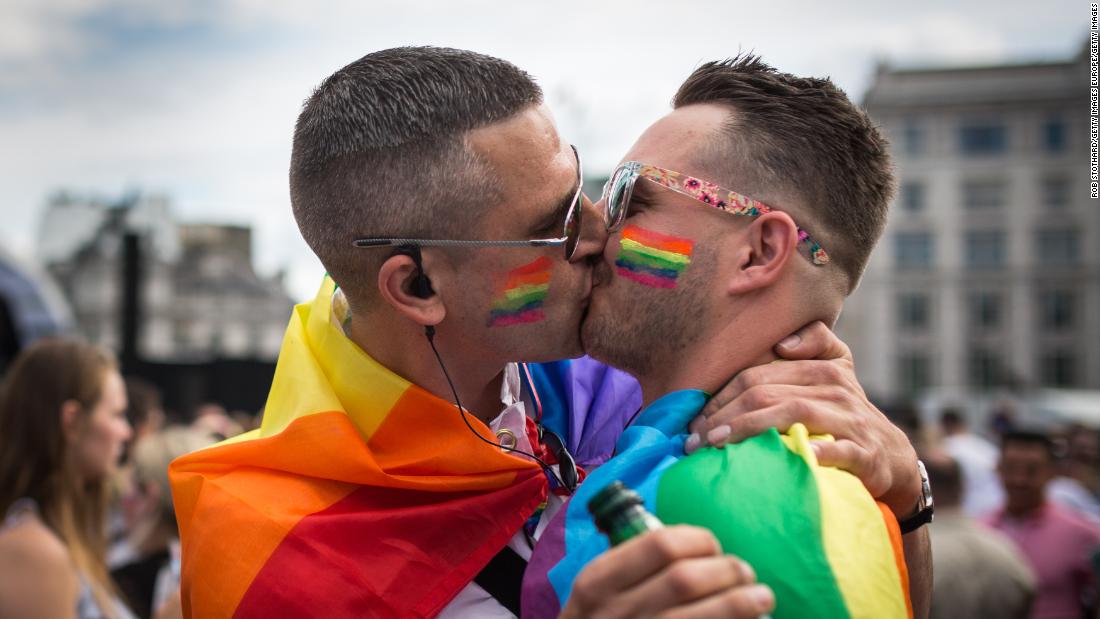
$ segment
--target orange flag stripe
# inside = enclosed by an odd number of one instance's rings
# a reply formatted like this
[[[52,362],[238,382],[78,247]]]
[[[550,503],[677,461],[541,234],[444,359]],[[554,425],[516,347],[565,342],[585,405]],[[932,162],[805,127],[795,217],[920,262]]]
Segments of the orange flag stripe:
[[[267,463],[271,456],[289,449],[299,460],[325,464],[327,450],[339,451],[354,446],[359,441],[357,432],[342,412],[303,416],[277,436],[212,447],[183,457],[174,462],[170,470],[181,533],[183,560],[190,567],[182,575],[181,587],[199,597],[184,599],[184,605],[200,612],[186,616],[229,617],[257,574],[285,536],[302,518],[327,508],[357,489],[357,484],[273,470]],[[231,541],[232,548],[249,550],[236,553],[227,561],[226,548],[216,540]],[[320,430],[328,443],[324,449],[316,436]],[[190,581],[196,575],[204,581],[199,588]],[[200,539],[204,543],[188,544],[190,539]],[[197,501],[201,489],[202,501]]]
[[[623,237],[660,250],[688,255],[692,254],[693,243],[688,239],[662,234],[632,225],[626,227],[623,231]]]
[[[544,272],[522,275],[509,276],[505,284],[499,287],[498,290],[506,290],[525,285],[537,285],[550,283],[551,278],[551,274],[548,270]]]

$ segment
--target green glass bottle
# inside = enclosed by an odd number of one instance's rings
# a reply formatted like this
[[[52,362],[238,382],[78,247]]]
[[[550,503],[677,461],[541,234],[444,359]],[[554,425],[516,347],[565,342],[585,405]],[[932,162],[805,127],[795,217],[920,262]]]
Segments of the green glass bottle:
[[[589,502],[587,506],[595,521],[597,528],[609,537],[611,546],[615,546],[644,532],[663,528],[661,521],[644,507],[640,496],[620,481],[615,481],[596,494]]]
[[[614,481],[595,495],[588,503],[587,507],[594,519],[597,527],[601,532],[608,536],[612,547],[643,533],[663,528],[663,524],[656,516],[645,509],[643,501],[639,495],[620,481]],[[771,619],[771,615],[761,615],[758,619]]]

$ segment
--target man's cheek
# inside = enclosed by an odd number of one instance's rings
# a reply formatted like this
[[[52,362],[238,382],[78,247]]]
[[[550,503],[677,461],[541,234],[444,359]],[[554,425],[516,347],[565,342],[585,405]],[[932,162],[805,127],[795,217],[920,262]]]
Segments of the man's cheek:
[[[690,264],[694,243],[689,239],[667,235],[635,225],[629,225],[623,231],[618,243],[618,252],[614,262],[616,275],[642,285],[653,288],[669,289],[676,288],[678,279]]]
[[[548,257],[543,256],[536,260],[505,273],[500,279],[490,305],[487,327],[503,327],[536,322],[545,319],[544,307],[550,286],[552,263]]]

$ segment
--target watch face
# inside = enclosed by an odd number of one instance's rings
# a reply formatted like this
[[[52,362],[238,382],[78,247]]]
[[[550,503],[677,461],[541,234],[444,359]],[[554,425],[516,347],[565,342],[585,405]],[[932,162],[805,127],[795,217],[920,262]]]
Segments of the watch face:
[[[918,468],[921,479],[922,488],[922,492],[919,503],[921,509],[927,509],[932,507],[934,503],[929,480],[925,466],[922,461],[918,460]]]

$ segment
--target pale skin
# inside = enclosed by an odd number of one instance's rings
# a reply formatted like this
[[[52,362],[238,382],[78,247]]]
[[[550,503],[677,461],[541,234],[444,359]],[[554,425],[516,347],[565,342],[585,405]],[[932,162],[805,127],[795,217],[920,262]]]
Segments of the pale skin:
[[[25,617],[29,619],[75,618],[76,602],[79,591],[79,581],[70,559],[68,551],[57,536],[35,517],[28,520],[0,535],[0,617]]]
[[[703,444],[719,445],[748,438],[774,426],[782,430],[799,421],[814,433],[832,433],[837,440],[813,445],[822,463],[846,469],[861,478],[871,493],[900,516],[911,514],[920,491],[914,451],[906,437],[869,403],[856,378],[850,352],[824,325],[838,314],[841,294],[834,305],[822,304],[819,316],[795,314],[812,304],[799,303],[802,293],[821,299],[843,286],[831,286],[828,278],[795,253],[796,227],[786,213],[776,212],[738,223],[724,239],[737,239],[722,250],[707,302],[715,318],[697,345],[675,362],[663,362],[654,374],[638,375],[647,402],[676,389],[695,388],[717,393],[691,427],[690,452]],[[709,104],[677,109],[648,130],[625,158],[690,173],[697,142],[727,122],[729,109]],[[658,231],[698,239],[715,226],[729,223],[712,218],[730,216],[700,207],[681,195],[663,194],[642,199],[639,214],[627,220],[638,225],[652,224],[684,227]],[[638,289],[609,274],[618,250],[612,237],[604,254],[605,269],[597,266],[589,318],[603,314],[616,322],[624,319],[614,310],[628,305]],[[903,537],[915,616],[926,616],[931,589],[930,552],[926,528]],[[817,320],[788,338],[782,334],[792,328],[785,320]],[[676,203],[671,210],[656,205],[669,202]],[[697,222],[695,231],[684,220]]]
[[[397,255],[383,262],[376,279],[382,302],[352,309],[351,338],[378,362],[445,400],[454,398],[424,337],[424,326],[437,326],[436,342],[465,407],[487,424],[498,412],[502,370],[509,361],[563,359],[580,354],[579,330],[580,312],[587,303],[592,272],[587,260],[602,251],[606,236],[600,213],[585,199],[585,224],[580,247],[572,262],[561,261],[561,249],[481,249],[463,263],[454,262],[445,250],[423,249],[424,272],[431,278],[434,295],[421,299],[410,293],[415,267],[409,256]],[[596,616],[617,612],[624,600],[641,600],[648,612],[695,617],[756,616],[770,607],[748,593],[752,580],[739,571],[709,569],[717,565],[733,565],[721,552],[711,533],[698,529],[679,527],[630,541],[608,553],[605,569],[637,556],[654,557],[658,564],[650,569],[617,574],[614,583],[600,575],[598,564],[588,567],[573,594],[585,603],[583,609],[568,607],[565,612]],[[488,208],[477,237],[481,238],[517,239],[549,236],[534,229],[576,186],[576,163],[568,144],[559,138],[546,106],[534,106],[505,121],[469,132],[466,143],[493,167],[505,202]],[[555,262],[544,322],[493,331],[485,327],[485,303],[493,288],[483,274],[504,273],[541,255],[550,256]],[[893,426],[873,418],[866,432],[873,437],[894,431]],[[802,360],[816,356],[807,346],[789,352]],[[703,574],[686,590],[682,583],[685,573]],[[682,537],[708,539],[709,543],[687,543]],[[660,552],[666,547],[684,547],[681,553]],[[814,403],[807,403],[807,410],[818,410]],[[868,417],[867,411],[852,411]]]
[[[0,534],[0,617],[51,618],[74,617],[80,582],[67,549],[61,539],[36,516],[28,515],[17,525]],[[125,417],[126,395],[123,380],[117,371],[110,370],[104,377],[101,399],[87,412],[76,401],[66,401],[58,412],[66,443],[66,451],[73,464],[73,471],[86,479],[101,478],[115,467],[124,442],[130,438],[131,430]]]

